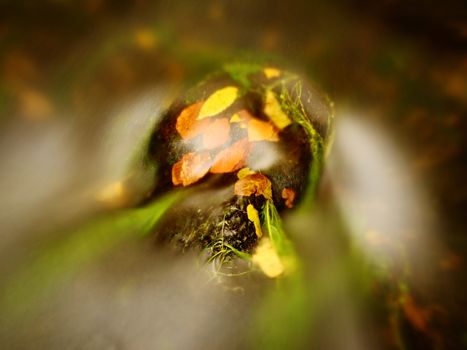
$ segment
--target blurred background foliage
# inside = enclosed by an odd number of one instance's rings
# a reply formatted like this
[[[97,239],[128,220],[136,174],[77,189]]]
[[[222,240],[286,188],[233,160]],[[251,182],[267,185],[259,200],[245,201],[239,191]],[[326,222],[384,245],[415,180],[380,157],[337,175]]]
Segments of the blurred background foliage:
[[[467,346],[465,260],[466,253],[465,214],[467,207],[466,126],[467,96],[467,6],[461,1],[238,1],[95,1],[5,1],[0,4],[0,157],[2,169],[0,215],[2,237],[0,257],[1,282],[17,280],[23,292],[36,294],[34,286],[47,285],[47,277],[28,284],[35,272],[27,267],[38,261],[43,273],[53,275],[56,265],[63,264],[63,274],[71,273],[67,282],[54,286],[55,292],[42,302],[41,312],[2,329],[1,337],[10,347],[69,348],[208,348],[253,346],[283,347],[356,348],[458,349]],[[291,214],[284,223],[304,263],[300,278],[288,282],[262,281],[257,275],[217,284],[195,267],[192,255],[182,256],[156,248],[149,237],[120,245],[104,258],[99,255],[75,276],[67,262],[82,261],[82,255],[53,260],[54,254],[67,256],[67,249],[85,254],[88,238],[90,251],[100,251],[102,242],[81,224],[101,215],[118,215],[118,209],[133,207],[151,189],[154,173],[145,166],[144,142],[160,116],[176,95],[226,63],[241,61],[266,63],[297,71],[320,86],[335,101],[336,119],[374,124],[391,143],[405,160],[401,171],[384,152],[378,161],[387,168],[378,186],[388,179],[403,189],[394,202],[378,195],[352,197],[345,164],[364,164],[365,154],[339,152],[339,120],[336,135],[336,151],[330,156],[335,168],[326,171],[312,212]],[[365,239],[383,250],[374,261],[354,241],[352,221],[365,222],[371,219],[359,215],[375,209],[395,222],[389,229],[362,224]],[[415,211],[416,225],[397,224],[406,205]],[[348,203],[340,206],[340,198],[350,193],[350,201],[356,208],[373,208],[348,215]],[[52,256],[52,264],[34,257],[43,249]],[[421,202],[411,200],[413,186],[423,192]],[[371,183],[378,174],[368,168],[360,169]],[[67,239],[75,233],[84,233],[80,239]],[[133,226],[122,220],[123,232]]]

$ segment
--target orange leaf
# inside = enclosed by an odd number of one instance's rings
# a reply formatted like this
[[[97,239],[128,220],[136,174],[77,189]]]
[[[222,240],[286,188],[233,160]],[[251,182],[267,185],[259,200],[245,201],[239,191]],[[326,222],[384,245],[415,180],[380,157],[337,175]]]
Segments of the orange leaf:
[[[248,138],[250,142],[259,141],[271,141],[275,142],[279,141],[279,138],[277,130],[271,123],[260,120],[255,118],[250,120],[247,128],[248,134]]]
[[[212,121],[208,124],[206,126],[202,131],[203,137],[203,145],[205,149],[213,149],[222,145],[227,142],[229,138],[230,128],[229,120],[226,118],[222,118],[220,119],[216,119]]]
[[[196,182],[206,175],[209,170],[211,163],[211,158],[208,152],[201,153],[188,153],[184,155],[178,162],[173,165],[172,170],[172,181],[174,185],[180,185],[187,186]]]
[[[218,153],[213,162],[213,165],[210,171],[212,173],[227,173],[235,171],[243,167],[246,161],[249,152],[250,146],[249,141],[245,138],[234,143],[234,144]]]
[[[295,191],[289,188],[284,188],[282,191],[281,195],[284,200],[285,200],[285,204],[287,208],[291,208],[293,207],[293,203],[295,199],[296,195]]]
[[[235,184],[234,189],[234,194],[242,196],[249,196],[255,194],[255,196],[263,195],[267,199],[272,199],[272,186],[270,181],[264,174],[255,173],[246,176],[238,180]]]
[[[202,101],[191,105],[182,110],[176,121],[176,129],[182,137],[184,139],[188,139],[195,136],[203,130],[203,126],[207,122],[197,121],[197,117],[202,106],[203,102]]]

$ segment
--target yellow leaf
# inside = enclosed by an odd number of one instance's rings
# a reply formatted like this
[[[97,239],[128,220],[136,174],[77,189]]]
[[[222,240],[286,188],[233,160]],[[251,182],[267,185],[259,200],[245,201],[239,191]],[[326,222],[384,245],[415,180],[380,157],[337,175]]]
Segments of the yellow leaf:
[[[246,129],[248,126],[249,121],[250,121],[255,118],[254,117],[248,110],[244,109],[242,109],[233,115],[230,120],[230,123],[238,123],[240,127],[241,128]]]
[[[241,179],[249,175],[254,174],[255,174],[255,172],[248,168],[244,168],[240,170],[239,171],[237,174],[238,179]]]
[[[238,88],[233,86],[228,86],[214,92],[214,93],[209,96],[202,107],[198,116],[198,119],[208,118],[218,114],[226,109],[233,104],[236,99],[238,95]]]
[[[281,72],[279,69],[270,67],[267,67],[263,69],[263,73],[264,73],[267,79],[271,79],[280,76]]]
[[[251,204],[250,203],[247,207],[247,215],[249,220],[254,223],[255,228],[255,232],[258,238],[261,238],[262,236],[261,224],[260,221],[258,212],[255,207]]]
[[[283,112],[279,103],[272,91],[268,90],[266,93],[266,97],[264,109],[264,112],[271,120],[276,126],[278,128],[281,130],[291,124],[292,122],[288,116]]]
[[[279,276],[284,273],[285,268],[278,255],[271,243],[269,239],[263,238],[260,242],[252,258],[253,263],[257,265],[262,271],[265,275],[271,278],[275,278]]]
[[[230,123],[238,123],[242,121],[242,117],[241,119],[238,113],[235,113],[230,119]]]

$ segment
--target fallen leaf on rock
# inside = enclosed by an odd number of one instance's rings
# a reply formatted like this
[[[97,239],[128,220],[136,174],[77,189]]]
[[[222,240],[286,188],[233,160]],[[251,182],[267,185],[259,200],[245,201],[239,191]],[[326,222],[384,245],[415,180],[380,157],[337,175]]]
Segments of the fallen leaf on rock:
[[[248,138],[250,142],[259,141],[270,141],[275,142],[279,141],[278,131],[271,123],[260,120],[255,118],[249,121],[247,126]]]
[[[255,174],[256,172],[248,168],[244,168],[240,170],[239,171],[237,174],[238,179],[241,179],[251,174]]]
[[[214,116],[229,108],[238,97],[238,88],[234,86],[227,86],[216,91],[207,98],[200,111],[197,119],[202,119]]]
[[[257,173],[247,175],[240,179],[235,183],[234,190],[234,194],[242,196],[249,196],[253,195],[258,196],[263,195],[264,198],[268,199],[272,199],[272,186],[270,181],[265,175]]]
[[[210,172],[213,173],[228,173],[236,171],[244,166],[249,153],[250,145],[247,139],[245,138],[236,142],[229,147],[219,152],[215,158]]]
[[[288,188],[284,188],[282,191],[281,195],[285,202],[286,207],[288,208],[292,208],[296,195],[295,191],[292,189]]]
[[[178,162],[173,165],[172,170],[172,181],[174,185],[180,185],[187,186],[196,182],[205,176],[209,170],[211,163],[211,158],[208,152],[204,152],[200,153],[188,153],[184,155]]]
[[[238,123],[242,121],[242,120],[238,113],[235,113],[230,119],[230,123]]]
[[[178,117],[176,123],[176,129],[183,139],[188,139],[194,137],[202,131],[204,125],[200,123],[197,119],[200,110],[203,104],[202,101],[191,105],[182,110],[182,111]]]
[[[230,124],[228,118],[222,118],[220,119],[216,119],[208,123],[201,132],[203,136],[203,147],[206,149],[213,149],[217,147],[221,146],[226,143],[229,139],[230,129]]]
[[[266,93],[266,96],[264,108],[264,112],[271,120],[276,126],[280,131],[292,123],[290,119],[283,111],[281,107],[279,102],[272,91],[268,90]]]
[[[232,116],[230,120],[231,123],[238,123],[241,128],[246,129],[248,126],[249,121],[255,118],[248,110],[244,109],[243,109],[232,115]]]
[[[255,232],[258,238],[262,237],[261,223],[260,221],[258,212],[255,207],[251,204],[250,203],[247,207],[247,213],[248,219],[252,222],[253,222],[255,228]]]

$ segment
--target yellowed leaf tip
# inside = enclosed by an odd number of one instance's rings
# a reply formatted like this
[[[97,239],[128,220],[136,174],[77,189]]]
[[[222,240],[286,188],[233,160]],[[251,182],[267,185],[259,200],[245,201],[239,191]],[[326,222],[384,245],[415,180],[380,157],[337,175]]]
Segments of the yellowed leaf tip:
[[[198,119],[208,118],[216,115],[229,108],[238,97],[238,88],[234,86],[227,86],[216,91],[209,96],[203,105],[198,116]]]
[[[266,93],[266,96],[264,108],[264,112],[276,126],[280,131],[292,123],[290,119],[283,111],[275,95],[272,91],[268,90]]]

